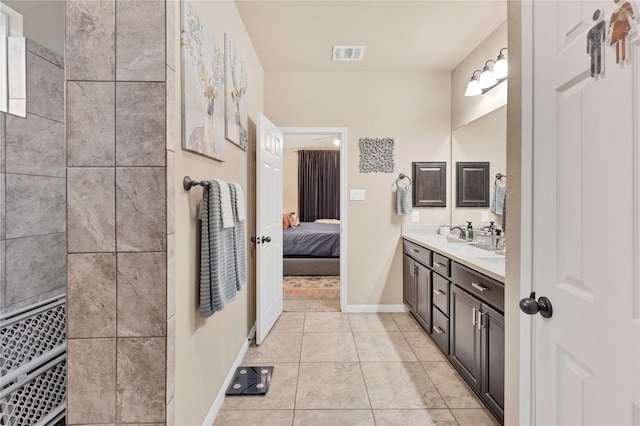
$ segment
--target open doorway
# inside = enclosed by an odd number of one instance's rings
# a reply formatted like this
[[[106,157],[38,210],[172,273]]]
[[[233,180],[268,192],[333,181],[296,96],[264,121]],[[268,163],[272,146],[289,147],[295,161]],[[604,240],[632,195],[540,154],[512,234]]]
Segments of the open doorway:
[[[343,176],[343,147],[346,137],[344,129],[283,128],[283,182],[283,311],[340,311],[343,294],[341,267],[343,251],[344,203],[342,180]]]

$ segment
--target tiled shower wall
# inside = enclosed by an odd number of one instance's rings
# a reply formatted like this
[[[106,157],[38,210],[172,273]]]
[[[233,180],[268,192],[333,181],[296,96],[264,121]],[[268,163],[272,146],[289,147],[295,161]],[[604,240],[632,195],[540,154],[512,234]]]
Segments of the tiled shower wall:
[[[68,373],[67,424],[164,424],[166,420],[167,386],[166,364],[167,342],[167,174],[166,117],[165,0],[66,0],[66,73],[68,231]]]
[[[27,118],[0,113],[0,313],[7,313],[23,307],[64,293],[66,284],[66,213],[65,181],[66,171],[64,127],[64,79],[63,58],[29,40],[27,44]]]

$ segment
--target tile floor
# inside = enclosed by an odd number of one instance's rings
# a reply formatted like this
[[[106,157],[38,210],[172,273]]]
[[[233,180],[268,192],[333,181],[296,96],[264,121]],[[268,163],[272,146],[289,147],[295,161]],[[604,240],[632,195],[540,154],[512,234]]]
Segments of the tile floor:
[[[216,419],[215,425],[303,426],[390,425],[443,425],[478,426],[498,424],[416,322],[409,314],[346,314],[338,312],[284,312],[261,347],[251,345],[242,365],[273,365],[275,369],[269,392],[266,396],[227,397]]]

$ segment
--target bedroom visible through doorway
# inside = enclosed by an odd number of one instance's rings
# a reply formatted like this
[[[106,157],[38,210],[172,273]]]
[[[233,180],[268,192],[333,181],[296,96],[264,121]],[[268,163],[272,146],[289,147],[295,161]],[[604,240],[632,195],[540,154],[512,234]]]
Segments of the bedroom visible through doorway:
[[[340,311],[341,302],[341,215],[342,211],[341,182],[341,156],[342,132],[325,132],[301,134],[288,133],[284,131],[283,176],[283,311]]]

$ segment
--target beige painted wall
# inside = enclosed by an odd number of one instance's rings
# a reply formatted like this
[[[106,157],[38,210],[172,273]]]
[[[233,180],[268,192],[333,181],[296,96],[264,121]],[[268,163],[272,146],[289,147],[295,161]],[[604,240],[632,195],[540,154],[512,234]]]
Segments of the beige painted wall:
[[[487,224],[481,221],[481,212],[490,211],[490,208],[471,208],[455,207],[455,189],[457,184],[456,175],[456,162],[490,162],[490,199],[493,200],[495,175],[498,171],[506,175],[506,106],[503,106],[477,119],[466,125],[453,130],[452,139],[451,185],[454,190],[452,197],[452,224],[463,224],[467,221],[471,221],[475,224]],[[489,218],[500,227],[501,217],[490,212]]]
[[[248,216],[246,226],[247,237],[255,227],[255,176],[254,172],[255,150],[255,114],[263,109],[263,70],[233,0],[210,2],[192,2],[203,22],[213,33],[219,46],[223,48],[224,32],[230,34],[248,69],[249,83],[247,94],[247,104],[250,121],[249,128],[250,146],[247,152],[230,143],[226,142],[226,162],[220,162],[180,149],[178,143],[175,156],[176,276],[176,310],[175,425],[191,425],[202,424],[236,357],[241,349],[254,322],[255,296],[254,250],[249,246],[247,252],[248,282],[233,302],[209,318],[201,319],[198,312],[199,255],[199,224],[196,207],[201,196],[201,187],[196,187],[187,192],[182,187],[182,179],[186,174],[197,180],[215,177],[239,183],[245,188]],[[180,81],[178,68],[176,81]]]
[[[451,72],[451,97],[452,101],[451,122],[452,130],[463,126],[495,109],[505,105],[507,101],[507,88],[509,80],[500,84],[485,94],[473,97],[465,97],[464,93],[474,70],[483,68],[486,61],[490,59],[496,60],[501,48],[507,47],[507,23],[506,21],[494,31]],[[509,59],[509,50],[505,54]]]
[[[65,4],[64,0],[2,0],[0,1],[23,15],[23,31],[25,36],[58,54],[64,57],[65,19]]]
[[[285,148],[283,158],[283,212],[298,212],[298,148]],[[286,145],[286,135],[284,138],[284,142]]]
[[[299,73],[265,72],[265,114],[278,126],[343,127],[348,128],[347,155],[347,180],[349,189],[362,189],[366,190],[365,201],[348,201],[347,235],[348,283],[347,301],[349,305],[402,304],[402,248],[400,244],[401,224],[410,223],[410,218],[396,215],[393,211],[395,190],[393,186],[399,172],[411,175],[411,161],[448,161],[450,157],[450,73],[445,71],[427,72]],[[358,140],[362,137],[395,137],[395,173],[360,173]],[[420,209],[422,224],[449,222],[449,208],[435,209]]]

